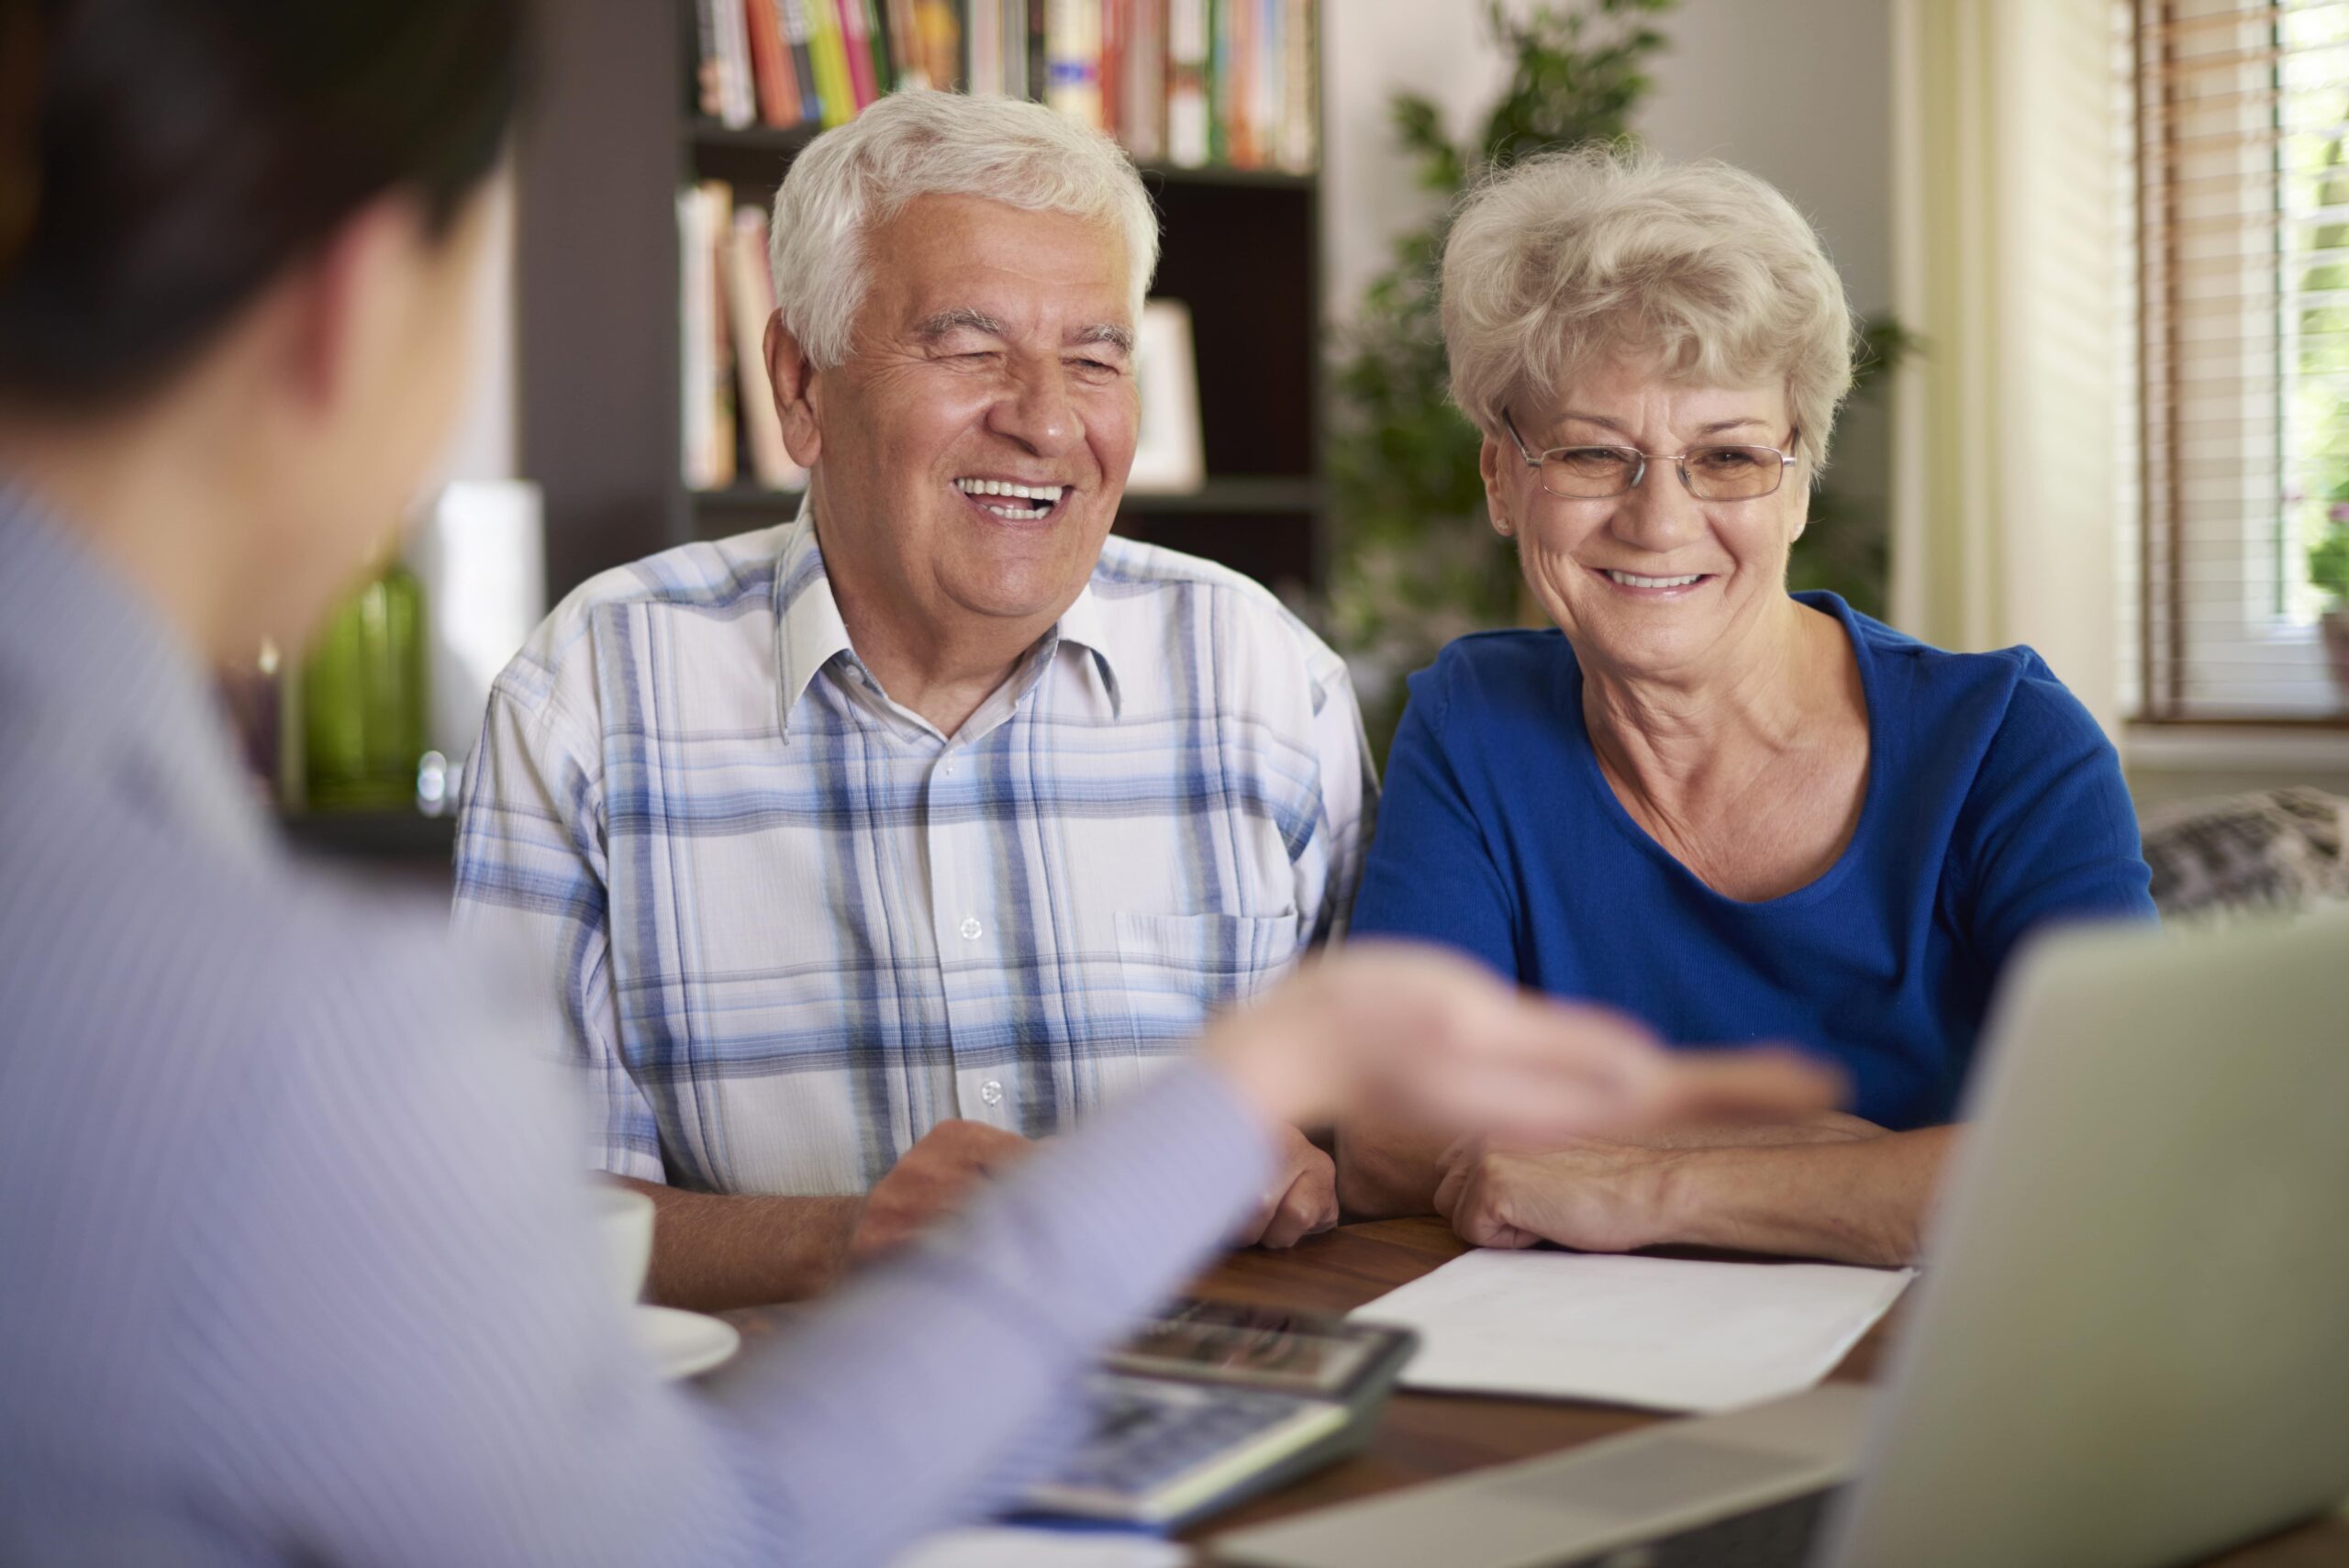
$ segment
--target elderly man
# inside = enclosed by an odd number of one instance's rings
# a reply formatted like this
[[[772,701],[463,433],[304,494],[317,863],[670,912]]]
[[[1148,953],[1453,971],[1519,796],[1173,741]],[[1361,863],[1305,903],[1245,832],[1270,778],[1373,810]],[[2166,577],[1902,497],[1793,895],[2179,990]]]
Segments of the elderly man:
[[[596,1161],[661,1204],[653,1286],[665,1299],[709,1307],[821,1289],[845,1255],[894,1242],[955,1201],[971,1181],[1120,1094],[1196,1036],[1208,1011],[1255,990],[1341,928],[1354,886],[1374,782],[1344,666],[1262,587],[1212,564],[1109,537],[1137,435],[1132,328],[1157,255],[1155,222],[1133,167],[1109,142],[1034,105],[916,92],[889,98],[809,146],[777,195],[769,368],[789,448],[812,473],[807,506],[792,526],[674,550],[594,580],[562,603],[498,682],[468,785],[457,867],[460,923],[521,927],[556,967],[571,1046],[596,1103]],[[1297,1133],[1242,1239],[1283,1246],[1337,1218],[1330,1160]]]

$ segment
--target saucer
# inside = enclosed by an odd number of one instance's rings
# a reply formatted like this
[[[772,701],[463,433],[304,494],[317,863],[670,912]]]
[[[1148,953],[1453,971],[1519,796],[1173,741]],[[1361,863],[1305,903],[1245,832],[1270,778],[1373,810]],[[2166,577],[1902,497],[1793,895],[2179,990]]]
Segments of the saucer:
[[[635,1307],[630,1320],[639,1343],[655,1360],[663,1377],[672,1380],[697,1375],[725,1362],[740,1349],[740,1335],[732,1325],[715,1318],[665,1307],[640,1305]]]

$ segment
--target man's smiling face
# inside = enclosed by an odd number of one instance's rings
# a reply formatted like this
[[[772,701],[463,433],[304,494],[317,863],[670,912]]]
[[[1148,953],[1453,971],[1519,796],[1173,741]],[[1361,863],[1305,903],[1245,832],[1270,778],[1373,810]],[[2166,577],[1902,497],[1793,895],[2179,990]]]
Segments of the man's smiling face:
[[[864,236],[870,275],[848,361],[818,376],[810,391],[820,439],[816,482],[819,532],[834,588],[860,617],[884,617],[919,639],[985,622],[1051,624],[1084,588],[1116,516],[1138,433],[1128,255],[1115,228],[1061,214],[1030,212],[974,196],[918,196]]]

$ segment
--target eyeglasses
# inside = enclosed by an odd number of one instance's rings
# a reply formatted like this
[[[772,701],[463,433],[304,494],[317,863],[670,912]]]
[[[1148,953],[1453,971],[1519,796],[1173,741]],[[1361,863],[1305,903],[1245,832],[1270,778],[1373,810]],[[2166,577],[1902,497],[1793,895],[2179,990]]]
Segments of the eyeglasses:
[[[1592,444],[1553,448],[1537,453],[1531,451],[1505,409],[1502,419],[1528,466],[1536,470],[1543,491],[1564,499],[1600,499],[1626,495],[1641,484],[1652,462],[1671,462],[1687,491],[1701,501],[1742,501],[1775,494],[1796,458],[1772,446],[1706,445],[1675,454],[1650,454],[1630,446]]]

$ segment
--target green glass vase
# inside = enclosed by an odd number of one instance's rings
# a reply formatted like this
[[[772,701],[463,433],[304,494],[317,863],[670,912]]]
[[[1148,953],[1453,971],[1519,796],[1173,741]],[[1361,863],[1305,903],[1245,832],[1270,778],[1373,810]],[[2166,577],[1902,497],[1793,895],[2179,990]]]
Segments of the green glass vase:
[[[428,747],[429,701],[426,611],[421,584],[405,565],[394,560],[336,611],[305,665],[301,684],[307,805],[314,810],[413,809],[418,761]]]

